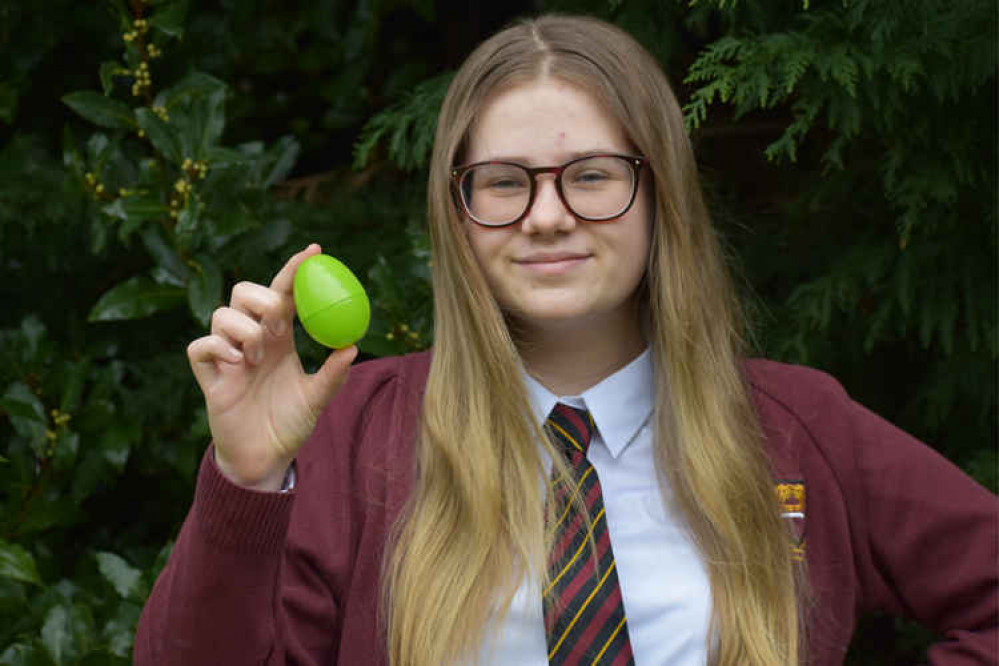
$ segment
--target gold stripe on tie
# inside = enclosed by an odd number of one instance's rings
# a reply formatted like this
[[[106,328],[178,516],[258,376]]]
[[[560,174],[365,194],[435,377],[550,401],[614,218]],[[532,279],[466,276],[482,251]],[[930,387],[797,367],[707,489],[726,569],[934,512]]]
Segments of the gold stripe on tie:
[[[612,561],[611,565],[601,578],[597,585],[587,598],[569,624],[566,628],[556,646],[552,649],[548,655],[549,659],[556,653],[583,612],[603,585],[607,578],[616,567],[616,562]]]
[[[578,558],[589,541],[589,536],[592,535],[594,529],[599,520],[603,517],[605,510],[601,509],[597,516],[592,520],[591,527],[582,543],[568,563],[564,567],[559,574],[550,584],[543,594],[548,595],[557,583],[571,567]]]

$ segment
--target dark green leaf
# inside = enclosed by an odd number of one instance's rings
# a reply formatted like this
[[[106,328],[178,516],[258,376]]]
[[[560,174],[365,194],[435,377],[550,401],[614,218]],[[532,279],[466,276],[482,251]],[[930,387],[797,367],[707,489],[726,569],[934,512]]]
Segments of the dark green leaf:
[[[108,646],[107,650],[116,656],[126,658],[130,656],[137,624],[142,609],[134,603],[123,602],[119,606],[115,615],[105,624],[102,635]]]
[[[62,101],[82,117],[102,127],[113,129],[135,129],[137,125],[131,109],[121,102],[114,100],[92,91],[79,91],[63,96]]]
[[[166,4],[158,8],[152,15],[149,20],[150,25],[157,28],[168,35],[179,39],[183,37],[184,29],[184,25],[188,9],[188,2],[184,1],[179,1]]]
[[[40,585],[42,583],[33,556],[20,545],[0,539],[0,575],[12,579]]]
[[[61,496],[49,495],[46,502],[33,505],[30,512],[18,526],[20,535],[30,535],[36,533],[43,533],[49,530],[62,526],[70,525],[81,520],[81,509],[69,495]]]
[[[206,154],[206,158],[209,164],[212,169],[227,168],[249,164],[253,161],[247,158],[243,153],[237,150],[216,146],[208,150]]]
[[[120,597],[128,598],[136,592],[141,576],[140,570],[131,566],[128,562],[118,555],[110,552],[99,552],[95,555],[99,570],[104,577],[114,588]]]
[[[217,263],[210,257],[206,255],[199,255],[195,257],[194,270],[188,285],[188,301],[192,313],[203,326],[208,326],[213,312],[220,304],[222,299],[222,273]]]
[[[170,284],[185,285],[188,278],[189,269],[173,247],[168,244],[161,229],[157,227],[150,226],[143,230],[142,235],[143,243],[156,262],[157,266],[171,276]]]
[[[207,95],[200,97],[193,102],[187,115],[188,124],[188,131],[185,137],[189,143],[189,148],[193,156],[202,160],[219,141],[225,128],[225,89],[217,89]]]
[[[268,155],[272,162],[270,169],[263,181],[262,186],[266,189],[283,180],[295,165],[300,149],[298,142],[290,136],[284,136],[268,151]]]
[[[101,209],[104,213],[114,218],[127,222],[137,223],[162,218],[169,214],[169,208],[161,203],[158,195],[136,195],[125,197],[121,197]]]
[[[104,95],[107,96],[113,91],[115,82],[115,77],[124,75],[130,73],[119,62],[113,61],[104,61],[100,67],[100,78]]]
[[[53,444],[54,450],[52,457],[52,462],[55,469],[59,471],[65,471],[70,469],[75,462],[79,448],[79,434],[63,428],[58,429],[58,436]]]
[[[74,470],[72,482],[69,493],[73,501],[78,504],[93,494],[100,485],[113,479],[114,475],[100,451],[91,449],[84,452],[81,460]]]
[[[39,345],[45,334],[45,327],[42,321],[35,315],[29,315],[21,322],[21,332],[28,343],[28,349],[31,359],[34,359],[38,352]]]
[[[28,386],[21,382],[14,382],[8,387],[0,401],[0,406],[8,417],[16,432],[29,442],[36,454],[41,455],[45,444],[45,433],[48,426],[48,419],[41,401],[31,390]]]
[[[138,440],[140,436],[137,428],[126,427],[120,423],[115,423],[102,434],[99,440],[98,447],[104,459],[118,472],[122,471],[128,459],[132,443]]]
[[[94,164],[99,164],[105,161],[108,151],[111,146],[111,143],[106,134],[100,133],[93,133],[87,142],[87,153],[89,161]]]
[[[222,81],[202,72],[192,72],[178,83],[157,95],[155,105],[163,106],[172,112],[174,108],[183,105],[189,104],[196,100],[210,97],[220,91],[224,92],[227,87]]]
[[[110,0],[109,4],[114,9],[121,27],[124,28],[130,27],[132,22],[132,16],[126,3],[126,0]]]
[[[61,143],[63,154],[63,165],[70,169],[80,177],[82,177],[84,172],[83,165],[83,160],[79,150],[77,141],[72,130],[71,125],[67,123],[63,126]]]
[[[201,72],[194,72],[172,87],[160,93],[156,99],[156,104],[167,108],[170,114],[171,120],[177,127],[184,156],[194,159],[204,159],[212,147],[216,145],[221,137],[225,124],[224,102],[227,86],[217,79]]]
[[[166,122],[150,109],[146,108],[139,108],[135,113],[138,124],[145,132],[153,146],[170,161],[177,165],[181,165],[184,159],[181,147],[181,139],[177,129],[171,124]]]
[[[197,227],[200,216],[201,208],[200,198],[193,193],[188,199],[187,204],[181,211],[175,229],[177,236],[185,236],[191,234]]]
[[[134,319],[146,317],[159,312],[173,309],[185,301],[185,291],[178,288],[159,285],[150,278],[143,276],[136,276],[117,285],[103,295],[87,317],[90,322]]]
[[[0,655],[0,666],[41,666],[43,663],[47,666],[51,663],[35,646],[27,643],[18,643],[10,646]]]
[[[92,366],[89,358],[83,358],[76,361],[66,363],[63,374],[64,380],[60,408],[63,412],[72,413],[77,411],[80,407],[84,384],[87,379]]]
[[[73,664],[87,651],[92,633],[93,620],[86,608],[79,604],[66,603],[53,607],[46,617],[41,633],[43,646],[57,666]]]

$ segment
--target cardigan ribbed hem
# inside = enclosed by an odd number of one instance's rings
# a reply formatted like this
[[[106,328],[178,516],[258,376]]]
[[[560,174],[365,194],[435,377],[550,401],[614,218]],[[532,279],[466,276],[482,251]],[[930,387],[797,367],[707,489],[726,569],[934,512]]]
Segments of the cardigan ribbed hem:
[[[295,492],[266,492],[247,489],[231,482],[220,472],[214,461],[214,447],[209,446],[201,462],[192,512],[195,524],[207,542],[220,551],[263,554],[281,552],[285,543]]]

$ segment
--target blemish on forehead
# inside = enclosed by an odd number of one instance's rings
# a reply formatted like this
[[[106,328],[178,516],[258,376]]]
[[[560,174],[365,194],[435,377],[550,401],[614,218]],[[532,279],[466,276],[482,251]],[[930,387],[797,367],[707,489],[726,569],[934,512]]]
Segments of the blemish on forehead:
[[[560,131],[558,135],[558,138],[559,142],[564,142],[565,138],[565,133],[564,131]]]

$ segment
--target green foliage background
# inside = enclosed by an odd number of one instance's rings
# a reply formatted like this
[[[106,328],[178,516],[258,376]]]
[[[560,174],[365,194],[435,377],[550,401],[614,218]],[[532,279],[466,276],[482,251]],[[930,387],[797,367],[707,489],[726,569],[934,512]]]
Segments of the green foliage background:
[[[466,5],[428,0],[321,0],[310,2],[130,0],[90,3],[50,0],[0,8],[0,326],[0,664],[128,664],[136,619],[192,497],[196,466],[208,439],[202,402],[184,355],[186,343],[204,333],[211,313],[238,280],[267,281],[290,253],[316,240],[362,275],[374,300],[374,324],[360,347],[367,357],[425,348],[432,339],[423,206],[427,159],[437,107],[454,68],[478,41],[516,16],[548,10],[591,13],[621,24],[660,58],[685,106],[710,203],[745,291],[757,353],[823,368],[838,377],[855,397],[941,451],[994,492],[999,484],[996,455],[996,5],[992,1],[764,0],[560,0]],[[864,623],[849,657],[850,664],[913,663],[930,637],[922,630],[892,619],[870,618]],[[318,364],[324,352],[299,333],[299,346],[308,365]]]

